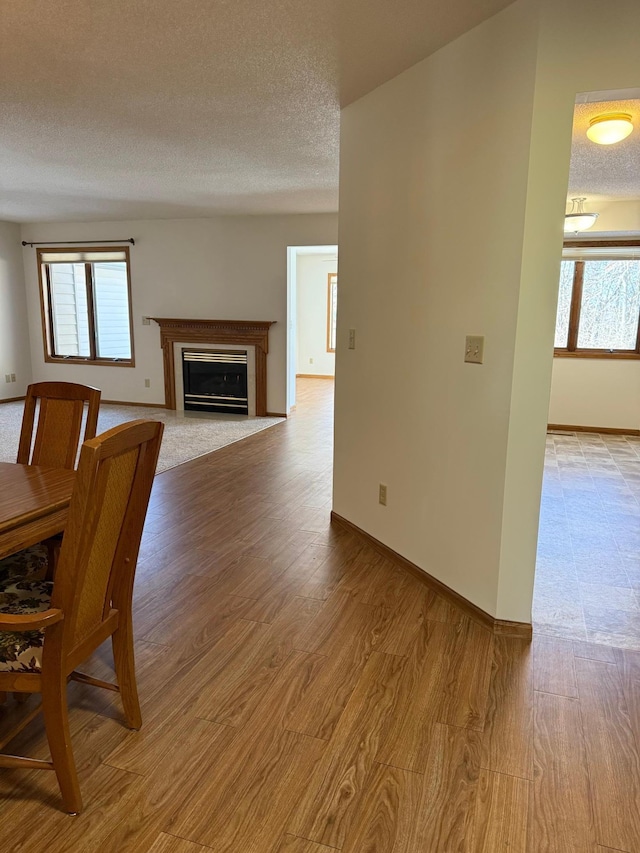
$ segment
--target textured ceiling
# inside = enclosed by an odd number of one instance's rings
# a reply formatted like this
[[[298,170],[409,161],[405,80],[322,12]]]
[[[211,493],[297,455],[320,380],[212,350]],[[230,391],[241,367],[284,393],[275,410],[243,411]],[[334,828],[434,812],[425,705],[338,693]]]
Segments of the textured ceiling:
[[[631,99],[589,101],[576,104],[574,116],[569,190],[568,197],[585,196],[589,200],[640,200],[640,96]],[[586,135],[590,119],[602,113],[623,112],[631,115],[634,129],[630,136],[618,143],[611,145],[594,144]]]
[[[0,219],[14,221],[205,216],[217,213],[329,212],[337,210],[339,108],[386,81],[509,4],[512,0],[208,0],[49,0],[7,0],[0,5]]]

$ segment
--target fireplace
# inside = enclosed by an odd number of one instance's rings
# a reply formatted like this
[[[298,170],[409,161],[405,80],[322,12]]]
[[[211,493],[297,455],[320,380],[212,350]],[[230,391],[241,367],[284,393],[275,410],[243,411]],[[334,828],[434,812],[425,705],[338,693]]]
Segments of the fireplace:
[[[248,374],[249,415],[267,416],[267,374],[268,332],[275,321],[249,321],[166,318],[153,318],[160,327],[160,339],[163,355],[166,407],[175,410],[183,395],[177,388],[182,379],[179,348],[194,345],[201,349],[234,349],[239,346],[248,350],[249,369]]]
[[[184,392],[184,409],[188,411],[202,411],[241,414],[248,415],[247,351],[231,350],[204,350],[182,349],[183,382]]]

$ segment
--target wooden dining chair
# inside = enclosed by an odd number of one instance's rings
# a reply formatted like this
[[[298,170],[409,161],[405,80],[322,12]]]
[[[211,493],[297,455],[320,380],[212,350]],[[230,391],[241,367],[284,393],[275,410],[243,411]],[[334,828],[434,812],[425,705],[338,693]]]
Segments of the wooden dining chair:
[[[17,463],[50,467],[74,469],[76,462],[81,441],[94,438],[96,434],[101,392],[94,387],[68,382],[39,382],[28,386],[26,395],[17,456]],[[48,571],[51,578],[62,538],[57,537],[42,544],[25,549],[0,561],[0,581],[9,576],[17,577],[38,574],[48,561]],[[83,432],[82,427],[85,402],[88,408]]]
[[[28,386],[26,396],[17,457],[18,463],[71,469],[75,467],[80,441],[84,409],[84,404],[88,403],[83,441],[93,438],[96,434],[101,392],[94,387],[68,382],[40,382]]]
[[[158,421],[137,420],[114,428],[83,444],[54,584],[49,582],[24,580],[0,586],[0,690],[42,694],[42,708],[51,761],[0,753],[0,768],[54,769],[57,777],[65,810],[73,814],[81,812],[82,800],[71,746],[66,689],[69,679],[120,692],[127,726],[137,730],[142,723],[135,676],[132,621],[132,597],[137,557],[164,425]],[[117,685],[101,681],[77,671],[79,666],[110,636],[112,641]],[[33,711],[0,743],[0,750],[35,716]]]

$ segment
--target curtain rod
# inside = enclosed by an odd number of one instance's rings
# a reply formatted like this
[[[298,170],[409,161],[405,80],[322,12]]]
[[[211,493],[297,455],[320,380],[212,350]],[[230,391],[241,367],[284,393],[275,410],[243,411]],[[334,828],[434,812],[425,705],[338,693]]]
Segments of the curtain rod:
[[[29,246],[44,245],[48,246],[57,245],[67,245],[71,248],[76,245],[84,245],[84,244],[96,246],[98,247],[104,244],[111,243],[130,243],[131,245],[135,245],[135,238],[126,238],[128,239],[116,240],[88,241],[36,241],[32,242],[28,241],[22,241],[22,246]]]

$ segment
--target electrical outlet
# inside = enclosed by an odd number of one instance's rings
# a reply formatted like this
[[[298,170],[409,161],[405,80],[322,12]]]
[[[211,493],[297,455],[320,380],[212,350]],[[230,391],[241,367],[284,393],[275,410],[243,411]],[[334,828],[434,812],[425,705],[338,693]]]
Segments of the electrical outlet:
[[[379,504],[386,506],[387,504],[387,486],[383,484],[379,484]]]
[[[144,381],[146,389],[147,388],[149,388],[151,383],[150,384],[150,379],[146,378]]]
[[[355,350],[356,346],[356,338],[355,340],[356,333],[356,329],[349,329],[349,339],[348,348],[351,350]]]
[[[314,362],[314,361],[313,357],[310,357],[309,360],[309,364],[313,364]]]
[[[148,317],[143,316],[142,319],[142,324],[145,325],[150,325],[151,321],[152,320]]]
[[[467,336],[465,344],[465,356],[464,360],[466,363],[483,364],[484,345],[484,336]]]
[[[13,373],[11,375],[11,382],[16,382],[16,375],[17,374]]]
[[[11,375],[9,374],[5,374],[5,379],[6,383],[10,383],[11,381]]]

